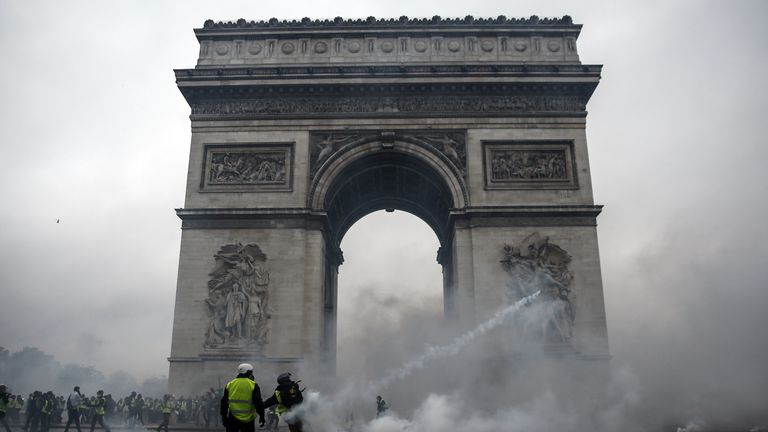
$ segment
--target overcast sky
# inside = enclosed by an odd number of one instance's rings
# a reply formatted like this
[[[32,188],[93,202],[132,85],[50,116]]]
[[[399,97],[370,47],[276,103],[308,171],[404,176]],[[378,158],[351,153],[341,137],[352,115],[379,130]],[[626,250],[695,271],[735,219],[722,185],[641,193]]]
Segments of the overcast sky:
[[[35,345],[63,361],[89,364],[108,373],[122,368],[140,378],[167,374],[181,226],[172,209],[182,207],[190,139],[189,108],[175,85],[172,69],[193,67],[199,50],[192,30],[209,18],[220,20],[284,18],[439,16],[511,17],[571,15],[583,28],[578,44],[582,63],[604,64],[603,78],[588,106],[587,132],[596,203],[606,205],[598,226],[613,364],[628,364],[651,386],[655,370],[664,369],[691,383],[725,368],[743,371],[731,390],[768,382],[768,340],[762,332],[768,327],[768,248],[767,127],[768,2],[639,1],[631,2],[507,1],[441,2],[426,0],[276,2],[34,1],[0,1],[0,345],[14,350]],[[429,312],[441,308],[440,268],[434,263],[437,241],[424,223],[401,212],[371,215],[354,226],[343,243],[346,260],[340,276],[340,334],[353,344],[356,317],[349,306],[368,295],[396,319],[403,298]]]

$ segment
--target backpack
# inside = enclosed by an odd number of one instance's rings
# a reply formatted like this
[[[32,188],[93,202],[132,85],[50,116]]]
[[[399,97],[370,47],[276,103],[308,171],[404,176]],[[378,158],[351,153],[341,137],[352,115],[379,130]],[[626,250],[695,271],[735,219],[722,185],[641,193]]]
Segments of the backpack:
[[[281,385],[279,389],[281,398],[281,404],[288,408],[289,408],[302,402],[303,398],[302,393],[297,383],[292,381],[291,382]]]

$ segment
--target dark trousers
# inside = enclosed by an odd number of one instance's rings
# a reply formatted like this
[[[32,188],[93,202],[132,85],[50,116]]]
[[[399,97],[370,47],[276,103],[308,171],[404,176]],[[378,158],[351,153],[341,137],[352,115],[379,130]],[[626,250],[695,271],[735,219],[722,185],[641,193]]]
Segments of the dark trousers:
[[[11,431],[6,418],[6,413],[4,412],[0,412],[0,424],[2,424],[7,432],[11,432]]]
[[[41,414],[36,414],[32,415],[31,420],[29,427],[31,432],[37,432],[41,422]]]
[[[50,413],[44,413],[40,415],[41,419],[41,432],[48,432],[50,428],[51,422],[51,417],[52,417]]]
[[[28,430],[31,424],[32,424],[32,420],[37,414],[33,412],[29,407],[27,410],[25,424],[23,428],[24,430]]]
[[[97,424],[97,421],[103,429],[107,432],[110,432],[110,430],[105,424],[103,420],[103,415],[99,414],[94,414],[92,419],[90,432],[93,432],[96,424]]]
[[[157,427],[158,432],[164,428],[166,432],[168,432],[168,427],[170,420],[171,414],[169,413],[163,413],[163,419],[162,423]]]
[[[242,422],[230,415],[227,420],[226,428],[226,432],[255,432],[255,421],[246,422]]]
[[[72,422],[74,422],[78,432],[81,432],[80,421],[80,414],[78,410],[76,409],[69,409],[67,410],[68,416],[68,420],[66,424],[64,432],[68,432],[69,427]]]

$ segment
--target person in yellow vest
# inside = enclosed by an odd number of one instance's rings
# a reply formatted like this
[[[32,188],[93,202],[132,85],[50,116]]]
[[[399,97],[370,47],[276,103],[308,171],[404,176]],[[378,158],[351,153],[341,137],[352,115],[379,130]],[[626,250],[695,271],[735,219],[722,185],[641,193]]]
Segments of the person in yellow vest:
[[[277,379],[278,385],[275,390],[273,395],[264,402],[264,407],[268,408],[277,404],[277,412],[285,421],[288,425],[290,432],[303,432],[303,424],[299,413],[295,412],[285,415],[295,407],[299,405],[303,402],[302,390],[299,387],[298,382],[292,381],[290,373],[287,372],[280,375]]]
[[[0,383],[0,422],[4,427],[7,432],[11,432],[10,428],[7,421],[5,417],[10,403],[10,396],[5,385]]]
[[[168,426],[170,421],[171,415],[174,409],[174,402],[171,395],[165,393],[161,406],[161,410],[163,417],[162,423],[156,428],[158,432],[164,428],[166,432],[169,432]]]
[[[93,402],[90,406],[94,409],[92,418],[91,423],[91,427],[90,432],[94,431],[97,421],[106,432],[110,432],[110,430],[105,424],[103,419],[106,412],[106,399],[104,396],[104,390],[99,390]]]
[[[252,365],[245,363],[238,365],[238,375],[226,385],[220,404],[220,415],[227,432],[255,432],[255,419],[258,415],[260,427],[265,425],[263,405],[259,386],[255,382]]]
[[[47,432],[50,430],[51,420],[52,414],[55,408],[56,403],[55,401],[55,397],[52,391],[47,391],[49,392],[45,393],[42,400],[40,421],[41,425],[41,432]]]

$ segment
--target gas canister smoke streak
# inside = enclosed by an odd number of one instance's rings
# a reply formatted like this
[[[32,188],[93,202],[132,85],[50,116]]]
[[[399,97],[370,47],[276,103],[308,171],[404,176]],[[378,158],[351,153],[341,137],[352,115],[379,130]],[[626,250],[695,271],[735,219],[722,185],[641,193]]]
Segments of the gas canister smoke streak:
[[[423,354],[416,358],[406,363],[399,368],[391,371],[384,377],[372,385],[372,389],[376,392],[386,388],[394,382],[407,376],[414,371],[423,368],[426,362],[439,358],[448,357],[457,354],[462,348],[475,339],[500,325],[511,315],[524,306],[528,305],[539,296],[541,291],[539,290],[532,294],[521,299],[515,303],[497,312],[490,318],[478,326],[474,329],[467,332],[456,338],[449,344],[441,346],[429,346]]]

